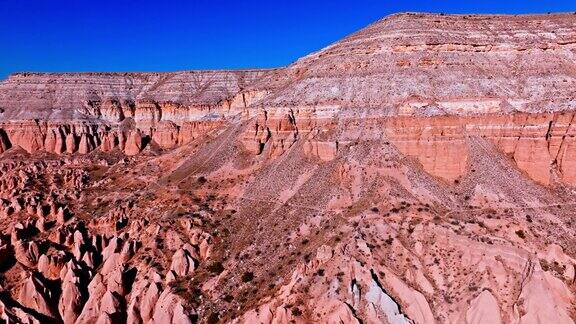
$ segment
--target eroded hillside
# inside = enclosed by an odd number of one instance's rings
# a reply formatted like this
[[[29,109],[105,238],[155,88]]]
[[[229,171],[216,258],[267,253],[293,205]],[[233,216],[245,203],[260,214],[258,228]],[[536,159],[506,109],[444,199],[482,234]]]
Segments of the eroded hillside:
[[[6,321],[33,323],[189,323],[193,322],[296,323],[573,323],[576,261],[575,136],[576,14],[517,16],[460,16],[421,14],[401,14],[387,17],[334,44],[279,70],[199,71],[168,73],[15,74],[0,84],[0,317]]]

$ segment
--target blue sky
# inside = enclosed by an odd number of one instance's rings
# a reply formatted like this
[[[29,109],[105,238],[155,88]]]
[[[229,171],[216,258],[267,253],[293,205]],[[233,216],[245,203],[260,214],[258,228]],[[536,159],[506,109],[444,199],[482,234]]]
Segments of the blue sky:
[[[432,0],[424,1],[319,0],[209,1],[192,0],[188,1],[62,0],[0,0],[0,80],[12,72],[21,71],[170,71],[176,70],[270,67],[287,65],[300,57],[325,46],[351,33],[382,17],[396,12],[413,11],[455,13],[538,13],[576,11],[576,1],[483,0],[473,1]]]

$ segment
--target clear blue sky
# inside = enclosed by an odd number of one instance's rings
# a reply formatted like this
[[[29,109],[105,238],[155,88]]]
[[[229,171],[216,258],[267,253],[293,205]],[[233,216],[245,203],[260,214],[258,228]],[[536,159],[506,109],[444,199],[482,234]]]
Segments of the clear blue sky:
[[[351,33],[382,17],[396,12],[413,11],[455,13],[536,13],[576,11],[576,1],[498,0],[457,1],[449,0],[408,1],[334,0],[286,0],[246,1],[194,0],[184,1],[162,0],[158,1],[138,0],[0,0],[0,80],[15,71],[164,71],[196,69],[271,67],[287,65],[302,56],[325,46]]]

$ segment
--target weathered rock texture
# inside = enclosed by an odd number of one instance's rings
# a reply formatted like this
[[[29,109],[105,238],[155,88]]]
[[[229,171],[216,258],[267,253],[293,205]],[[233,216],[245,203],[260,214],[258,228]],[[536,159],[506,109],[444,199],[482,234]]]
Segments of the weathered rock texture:
[[[576,150],[574,118],[576,111],[576,15],[487,16],[416,14],[392,15],[284,68],[269,70],[146,73],[14,74],[0,84],[0,317],[8,322],[43,323],[216,323],[574,323],[576,263]]]
[[[146,145],[136,143],[134,128],[139,130],[146,136],[164,148],[172,148],[188,141],[199,135],[193,129],[204,128],[196,125],[198,121],[211,121],[240,112],[259,96],[255,93],[239,93],[264,74],[267,70],[233,71],[198,71],[171,73],[102,73],[56,74],[16,73],[0,84],[0,127],[5,135],[1,136],[0,145],[2,151],[8,146],[20,146],[29,152],[44,151],[60,154],[64,152],[85,154],[97,148],[108,151],[117,147],[124,149],[127,140],[129,155],[137,154]]]

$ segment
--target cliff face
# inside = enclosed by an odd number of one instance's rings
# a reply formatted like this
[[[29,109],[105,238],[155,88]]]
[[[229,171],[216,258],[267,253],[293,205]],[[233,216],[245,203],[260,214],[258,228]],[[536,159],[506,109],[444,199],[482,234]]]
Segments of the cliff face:
[[[300,59],[284,71],[276,71],[290,77],[280,80],[283,87],[269,96],[266,101],[272,106],[337,105],[343,108],[369,108],[391,114],[473,114],[511,110],[532,112],[574,109],[574,79],[573,58],[576,41],[573,15],[507,16],[446,16],[419,14],[400,14],[385,18],[317,52]],[[273,74],[264,82],[275,84]]]
[[[405,154],[416,157],[427,172],[452,182],[466,172],[467,147],[466,139],[472,136],[489,137],[506,154],[510,154],[518,167],[534,180],[547,185],[553,180],[574,184],[568,160],[574,134],[571,128],[572,113],[576,108],[576,72],[573,61],[576,50],[575,15],[509,16],[448,16],[413,14],[402,14],[385,18],[338,42],[303,58],[285,69],[268,73],[254,84],[259,85],[267,83],[276,89],[262,100],[266,113],[281,119],[291,114],[304,132],[312,124],[323,124],[328,117],[354,126],[360,124],[365,135],[368,127],[379,129]],[[329,141],[333,143],[351,140],[345,136],[332,135]],[[285,132],[280,131],[276,137],[284,143]],[[274,139],[272,126],[271,144],[278,146]],[[353,140],[362,139],[363,134],[359,132]],[[261,136],[257,134],[257,141],[261,144]]]
[[[547,134],[527,134],[522,119],[526,113],[543,114],[559,111],[571,112],[576,109],[574,86],[576,78],[573,62],[576,40],[573,15],[519,16],[447,16],[412,14],[402,14],[385,18],[354,34],[316,53],[306,56],[284,69],[236,71],[199,71],[168,73],[15,74],[0,84],[0,124],[5,134],[3,138],[4,147],[17,145],[30,152],[40,150],[51,152],[89,152],[105,143],[103,150],[125,147],[123,141],[137,128],[144,140],[157,142],[162,148],[173,148],[195,138],[189,123],[241,115],[251,117],[265,111],[280,115],[280,120],[291,114],[311,125],[323,122],[324,118],[357,119],[406,120],[405,116],[460,116],[460,125],[477,122],[478,117],[468,121],[469,116],[486,114],[495,120],[491,126],[506,132],[505,137],[518,138],[517,147],[500,146],[504,153],[512,153],[518,166],[539,183],[550,184],[552,168],[564,175],[554,179],[572,183],[569,168],[562,169],[553,151],[552,158],[542,153],[549,140],[556,140],[556,126],[549,135],[555,138],[541,139]],[[391,138],[413,136],[412,141],[398,144],[405,153],[418,158],[426,170],[448,180],[454,180],[465,171],[465,153],[460,160],[459,152],[465,152],[465,136],[484,135],[477,131],[456,134],[453,140],[443,125],[434,125],[439,118],[424,127],[439,127],[424,133],[413,126],[414,134],[395,134],[393,125],[385,131]],[[254,143],[245,142],[251,151],[260,153],[264,140],[271,138],[281,153],[291,140],[271,129],[260,121]],[[548,130],[547,119],[541,124],[529,126]],[[573,135],[567,130],[559,137],[571,139]],[[510,114],[518,115],[512,122],[504,120]],[[540,171],[532,171],[536,160]],[[435,138],[418,138],[430,134]]]
[[[468,160],[470,139],[478,137],[488,140],[503,154],[509,157],[513,163],[529,177],[540,184],[547,185],[554,183],[576,184],[572,170],[572,154],[575,132],[573,124],[574,112],[527,113],[519,112],[509,114],[491,113],[468,116],[443,115],[426,117],[412,116],[394,116],[380,117],[367,115],[363,118],[341,116],[342,111],[338,109],[315,109],[311,111],[299,110],[295,113],[291,110],[266,110],[254,123],[254,128],[246,132],[244,139],[245,147],[255,154],[261,154],[265,149],[269,156],[280,155],[300,138],[307,141],[306,151],[323,159],[334,159],[339,146],[343,147],[351,143],[361,141],[387,140],[407,156],[415,158],[427,173],[450,182],[455,181],[470,172]]]
[[[553,179],[574,185],[572,150],[573,152],[575,130],[573,124],[574,112],[563,112],[561,113],[544,113],[536,114],[518,113],[506,115],[494,114],[463,118],[457,117],[409,118],[394,118],[387,121],[386,131],[390,139],[404,154],[416,157],[422,164],[426,171],[448,180],[456,180],[470,170],[466,168],[469,152],[468,138],[476,137],[485,138],[503,153],[511,157],[518,168],[526,173],[529,177],[542,184],[549,185]]]
[[[0,126],[4,131],[6,145],[20,146],[29,152],[44,151],[56,153],[87,153],[101,146],[105,152],[115,148],[124,149],[125,139],[132,136],[146,136],[164,148],[172,148],[194,138],[198,129],[206,128],[222,117],[239,113],[259,96],[258,91],[242,92],[244,88],[265,73],[265,69],[246,71],[199,71],[168,73],[92,73],[66,74],[42,74],[24,73],[16,74],[0,84]],[[207,127],[196,125],[205,119]],[[137,129],[141,134],[131,136]]]
[[[133,117],[137,113],[149,115],[149,104],[165,105],[171,103],[189,108],[203,109],[214,108],[228,108],[239,105],[230,101],[235,95],[264,74],[268,70],[239,70],[237,71],[198,71],[163,73],[21,73],[14,74],[0,84],[0,105],[4,111],[1,116],[3,121],[34,119],[59,120],[80,119],[102,119],[114,121],[123,117]],[[189,117],[185,115],[177,117],[184,118]],[[170,114],[177,107],[172,107]]]
[[[576,192],[576,131],[574,124],[576,109],[576,14],[490,16],[415,14],[392,15],[284,68],[269,70],[176,72],[172,73],[19,73],[0,83],[0,317],[3,321],[84,323],[89,322],[163,323],[222,322],[245,323],[375,322],[406,323],[574,323],[576,268]]]

